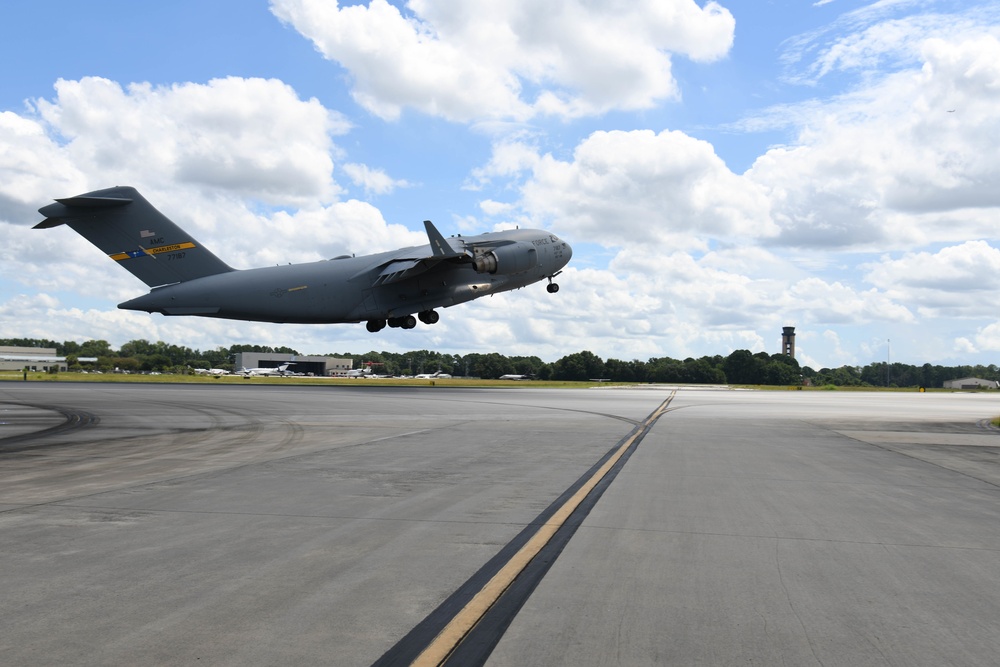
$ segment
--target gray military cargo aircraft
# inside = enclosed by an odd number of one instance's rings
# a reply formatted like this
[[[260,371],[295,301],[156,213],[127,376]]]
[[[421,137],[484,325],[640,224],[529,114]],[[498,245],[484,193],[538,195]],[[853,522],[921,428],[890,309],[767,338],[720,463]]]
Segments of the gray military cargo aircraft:
[[[430,221],[424,222],[430,244],[359,257],[346,255],[317,262],[239,270],[230,267],[156,209],[135,188],[121,186],[61,199],[38,210],[46,218],[33,228],[44,229],[66,224],[150,287],[150,293],[119,304],[119,308],[155,313],[281,323],[365,323],[369,332],[378,332],[386,326],[410,329],[416,326],[416,319],[430,325],[440,320],[436,308],[445,308],[488,295],[516,289],[548,278],[548,292],[559,291],[554,279],[573,256],[569,244],[544,230],[522,229],[445,239]]]

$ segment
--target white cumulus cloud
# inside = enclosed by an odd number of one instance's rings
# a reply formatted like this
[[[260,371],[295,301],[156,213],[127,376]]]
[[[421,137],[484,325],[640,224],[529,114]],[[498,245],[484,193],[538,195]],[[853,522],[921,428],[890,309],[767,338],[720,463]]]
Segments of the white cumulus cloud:
[[[105,181],[94,186],[135,181],[136,175],[148,175],[148,181],[185,183],[276,203],[294,203],[313,199],[332,200],[340,190],[332,178],[334,146],[331,135],[346,132],[349,126],[337,113],[327,110],[316,100],[301,101],[289,85],[273,80],[228,77],[203,84],[188,83],[159,88],[143,82],[124,87],[104,78],[89,77],[76,81],[58,80],[54,101],[38,100],[34,103],[50,134],[65,143],[59,152],[60,161],[89,174],[99,174]],[[44,173],[49,167],[38,163],[35,168]]]
[[[532,168],[531,176],[523,187],[523,208],[532,216],[551,221],[554,226],[591,241],[611,246],[657,243],[670,247],[700,246],[699,238],[759,238],[777,234],[777,227],[771,223],[765,192],[752,182],[731,172],[709,144],[678,131],[604,131],[592,133],[575,148],[572,161],[564,161],[548,154],[541,157]]]
[[[540,114],[570,118],[602,113],[614,109],[646,109],[679,93],[670,67],[673,53],[701,62],[723,57],[732,45],[735,23],[731,13],[713,1],[700,6],[692,0],[645,0],[627,3],[592,3],[573,0],[540,3],[529,0],[410,0],[402,10],[384,0],[342,7],[334,0],[271,0],[272,12],[313,42],[324,56],[339,63],[350,73],[355,101],[384,119],[397,119],[406,107],[457,121],[507,119],[523,121]]]

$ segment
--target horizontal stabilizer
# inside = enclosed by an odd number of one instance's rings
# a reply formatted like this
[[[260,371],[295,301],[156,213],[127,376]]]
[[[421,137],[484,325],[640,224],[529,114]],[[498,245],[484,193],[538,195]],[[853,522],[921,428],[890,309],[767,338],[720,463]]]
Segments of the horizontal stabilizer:
[[[56,217],[52,218],[47,218],[32,227],[34,229],[47,229],[56,227],[65,223],[64,219]]]
[[[133,199],[124,197],[98,197],[82,195],[68,198],[57,198],[56,201],[66,206],[71,206],[89,208],[97,208],[113,206],[119,206],[132,203]]]
[[[81,195],[80,196],[56,199],[57,204],[53,204],[42,208],[39,212],[47,216],[45,220],[35,225],[33,229],[49,229],[63,224],[74,215],[73,209],[95,209],[122,206],[133,202],[133,198],[123,197],[100,197]]]

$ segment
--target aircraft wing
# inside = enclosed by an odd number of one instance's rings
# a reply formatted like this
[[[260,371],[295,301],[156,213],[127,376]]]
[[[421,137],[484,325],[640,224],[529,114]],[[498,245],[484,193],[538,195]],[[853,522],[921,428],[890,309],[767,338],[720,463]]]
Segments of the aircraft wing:
[[[423,221],[429,238],[431,254],[420,257],[397,257],[388,261],[381,265],[381,270],[372,283],[373,287],[389,284],[410,278],[430,270],[445,260],[462,258],[470,256],[464,249],[456,251],[430,221]],[[352,279],[366,273],[368,269],[352,277]]]

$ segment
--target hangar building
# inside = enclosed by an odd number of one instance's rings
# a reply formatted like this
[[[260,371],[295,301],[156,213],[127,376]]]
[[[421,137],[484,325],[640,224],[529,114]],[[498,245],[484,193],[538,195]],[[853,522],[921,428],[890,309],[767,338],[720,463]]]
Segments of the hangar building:
[[[270,353],[242,352],[235,355],[234,367],[237,372],[242,368],[276,368],[285,363],[293,364],[288,369],[290,373],[320,376],[329,376],[339,373],[344,374],[353,367],[353,359],[322,356],[308,356]]]
[[[997,389],[1000,384],[996,381],[972,377],[963,378],[945,381],[942,385],[946,388],[957,389]]]

